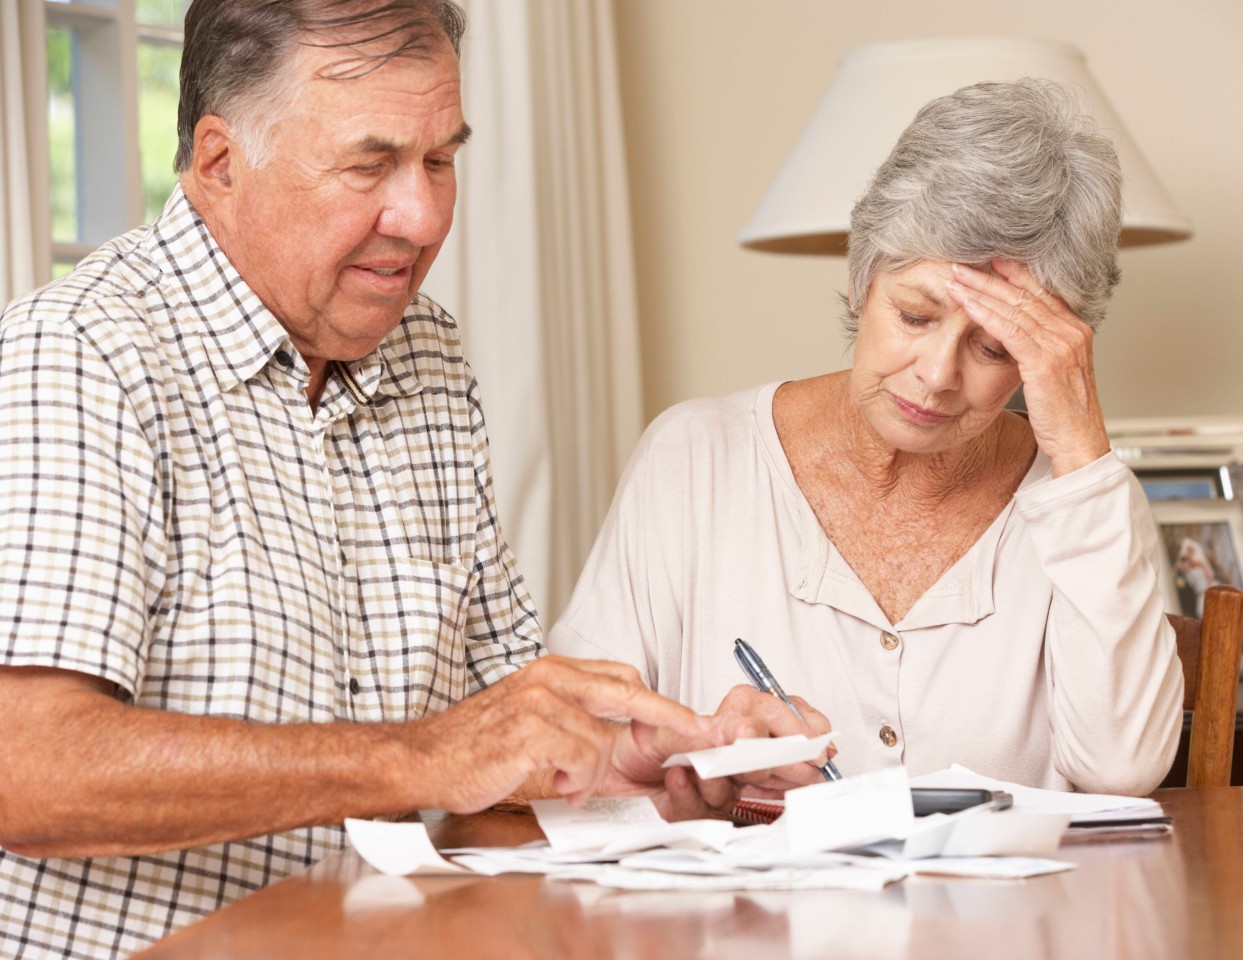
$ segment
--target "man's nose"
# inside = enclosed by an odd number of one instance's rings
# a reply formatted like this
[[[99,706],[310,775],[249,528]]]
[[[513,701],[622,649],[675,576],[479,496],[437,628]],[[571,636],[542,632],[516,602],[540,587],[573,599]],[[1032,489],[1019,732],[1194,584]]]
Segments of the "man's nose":
[[[421,166],[407,169],[392,177],[386,187],[385,201],[376,224],[376,231],[382,235],[401,239],[416,247],[428,247],[443,241],[451,226],[456,192],[456,183],[452,177],[433,177]]]

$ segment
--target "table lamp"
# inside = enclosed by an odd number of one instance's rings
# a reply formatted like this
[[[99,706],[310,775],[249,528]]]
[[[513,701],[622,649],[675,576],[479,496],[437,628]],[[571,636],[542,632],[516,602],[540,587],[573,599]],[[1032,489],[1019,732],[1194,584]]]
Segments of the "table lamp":
[[[904,41],[867,46],[845,56],[816,110],[739,239],[742,245],[752,249],[790,253],[845,254],[851,209],[907,125],[926,102],[979,81],[1007,81],[1025,77],[1044,78],[1068,84],[1076,90],[1082,107],[1094,118],[1098,129],[1112,139],[1118,152],[1123,178],[1123,222],[1120,246],[1137,246],[1185,239],[1191,235],[1190,225],[1175,207],[1088,70],[1085,56],[1072,45],[1054,42],[999,38]]]

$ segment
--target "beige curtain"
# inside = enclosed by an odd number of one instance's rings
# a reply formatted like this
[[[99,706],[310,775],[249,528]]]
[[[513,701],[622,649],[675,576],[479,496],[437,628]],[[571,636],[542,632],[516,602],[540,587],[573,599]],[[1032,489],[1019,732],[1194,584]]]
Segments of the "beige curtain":
[[[475,132],[459,163],[460,190],[455,226],[425,288],[460,320],[467,353],[480,381],[491,440],[497,497],[505,530],[547,626],[562,610],[609,505],[618,476],[643,426],[634,279],[611,3],[594,0],[465,0],[469,23],[463,54],[463,92],[467,119]]]
[[[0,308],[15,296],[30,291],[35,285],[36,259],[31,206],[30,159],[28,152],[29,134],[25,101],[23,38],[19,0],[0,0]]]

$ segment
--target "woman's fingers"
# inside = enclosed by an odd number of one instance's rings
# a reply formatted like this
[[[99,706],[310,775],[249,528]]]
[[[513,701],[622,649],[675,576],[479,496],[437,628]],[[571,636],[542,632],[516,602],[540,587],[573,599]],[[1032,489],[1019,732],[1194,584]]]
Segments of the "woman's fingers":
[[[975,319],[980,322],[975,314],[982,314],[985,320],[1003,323],[1003,331],[1025,332],[1030,336],[1038,335],[1041,331],[1058,332],[1080,323],[1061,299],[1045,290],[1029,274],[1023,280],[1023,285],[1015,285],[999,275],[983,273],[960,265],[954,265],[954,278],[947,286],[948,293]],[[994,335],[999,335],[998,330],[986,328]]]
[[[1042,286],[1026,266],[1015,261],[998,258],[990,262],[990,271],[983,271],[961,264],[953,264],[952,269],[955,279],[965,286],[1021,309],[1040,308],[1066,318],[1075,317],[1062,299]]]

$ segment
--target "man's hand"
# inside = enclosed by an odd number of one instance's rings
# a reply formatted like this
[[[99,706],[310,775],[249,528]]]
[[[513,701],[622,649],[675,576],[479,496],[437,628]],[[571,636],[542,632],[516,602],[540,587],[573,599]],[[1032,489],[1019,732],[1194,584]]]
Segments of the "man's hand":
[[[436,716],[411,727],[410,750],[419,777],[436,786],[437,805],[457,813],[475,812],[500,801],[535,773],[552,771],[551,789],[575,803],[601,792],[640,792],[624,788],[637,782],[648,786],[665,780],[659,764],[672,752],[724,744],[718,725],[645,688],[634,668],[618,663],[547,656]],[[611,721],[630,720],[625,726]]]

